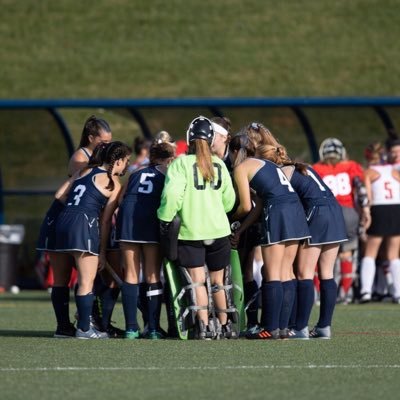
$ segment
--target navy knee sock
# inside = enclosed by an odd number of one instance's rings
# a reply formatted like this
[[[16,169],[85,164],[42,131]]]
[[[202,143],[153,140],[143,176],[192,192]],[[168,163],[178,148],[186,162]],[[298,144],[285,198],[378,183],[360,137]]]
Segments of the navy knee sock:
[[[132,284],[124,282],[121,289],[121,293],[123,308],[125,319],[126,326],[126,330],[138,330],[137,315],[137,308],[139,289],[139,284]]]
[[[284,329],[288,327],[289,323],[290,315],[291,315],[295,297],[295,287],[291,279],[290,281],[286,281],[282,283],[283,296],[279,322],[279,328]]]
[[[101,304],[102,312],[101,321],[102,327],[105,331],[110,326],[111,316],[113,311],[120,292],[120,288],[106,288],[101,295]]]
[[[292,281],[294,288],[294,298],[291,315],[290,316],[288,324],[288,328],[291,329],[296,327],[297,309],[297,300],[298,296],[297,293],[298,283],[297,279],[292,279]]]
[[[253,302],[251,303],[246,311],[247,321],[247,326],[252,326],[258,324],[258,313],[259,303],[257,294],[259,289],[256,281],[255,280],[244,283],[244,302],[246,306],[250,300],[254,298]]]
[[[58,326],[66,326],[70,325],[69,309],[70,291],[69,287],[65,286],[59,287],[53,287],[51,293],[51,299],[56,318]]]
[[[303,280],[298,280],[297,287],[297,305],[296,330],[301,330],[307,326],[308,324],[312,308],[314,301],[314,287],[312,279],[307,279]]]
[[[271,281],[267,282],[262,282],[262,306],[261,325],[265,330],[271,331],[279,328],[279,318],[282,305],[283,292],[282,285],[282,281]]]
[[[148,309],[147,304],[147,298],[146,294],[147,290],[147,283],[142,281],[139,285],[139,289],[138,300],[137,308],[141,311],[144,325],[148,324],[148,317],[147,313]]]
[[[326,280],[320,280],[320,314],[317,326],[323,328],[331,325],[334,310],[336,303],[337,289],[337,285],[334,279],[328,279]]]
[[[81,296],[76,294],[75,299],[78,312],[78,320],[77,327],[83,331],[89,330],[90,326],[90,317],[93,305],[94,296],[93,293],[89,293],[89,294]]]
[[[148,327],[150,331],[157,330],[160,324],[160,317],[162,300],[163,290],[163,286],[161,282],[157,282],[152,284],[148,284],[146,293],[147,299],[147,304],[148,314],[147,312],[148,320]]]

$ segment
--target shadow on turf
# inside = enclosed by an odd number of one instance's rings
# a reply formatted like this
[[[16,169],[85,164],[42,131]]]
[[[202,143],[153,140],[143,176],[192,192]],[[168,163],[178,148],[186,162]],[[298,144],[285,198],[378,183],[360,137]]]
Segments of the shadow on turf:
[[[54,333],[53,331],[38,331],[18,330],[0,330],[0,337],[40,337],[45,338],[53,337]]]

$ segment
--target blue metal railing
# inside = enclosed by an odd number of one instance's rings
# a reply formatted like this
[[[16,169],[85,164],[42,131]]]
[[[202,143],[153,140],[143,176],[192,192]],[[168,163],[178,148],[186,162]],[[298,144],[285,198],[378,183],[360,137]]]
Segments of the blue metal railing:
[[[221,107],[230,108],[280,108],[285,107],[291,109],[302,127],[308,143],[313,161],[318,160],[318,153],[317,144],[312,126],[305,112],[305,108],[326,108],[367,107],[372,109],[378,116],[387,131],[395,129],[386,107],[400,107],[400,97],[324,97],[274,98],[251,98],[238,97],[234,98],[153,98],[131,99],[20,99],[0,100],[0,109],[45,109],[51,114],[58,125],[63,136],[68,154],[71,156],[74,150],[72,138],[68,127],[59,110],[63,108],[105,108],[111,109],[120,108],[127,109],[129,113],[138,123],[144,136],[151,137],[151,132],[143,115],[140,111],[141,108],[209,108],[212,114],[222,116]],[[52,192],[47,191],[5,190],[2,186],[0,175],[0,224],[3,219],[3,196],[16,195],[47,195]]]

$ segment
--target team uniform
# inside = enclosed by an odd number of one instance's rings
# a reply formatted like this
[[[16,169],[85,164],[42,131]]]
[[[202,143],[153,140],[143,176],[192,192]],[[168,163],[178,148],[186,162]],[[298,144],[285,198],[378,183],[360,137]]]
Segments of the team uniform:
[[[304,210],[297,194],[283,172],[277,165],[270,161],[266,160],[262,160],[264,164],[255,174],[249,183],[250,186],[263,201],[262,230],[260,242],[262,246],[275,244],[287,241],[300,240],[310,238],[310,234]]]
[[[299,196],[303,205],[307,219],[311,236],[308,240],[308,245],[322,245],[347,241],[346,228],[341,207],[330,189],[312,168],[308,166],[307,171],[307,176],[295,170],[290,180],[291,184]]]
[[[157,210],[160,205],[161,194],[164,186],[165,176],[156,166],[150,166],[134,173],[130,176],[125,194],[118,213],[117,220],[116,241],[121,242],[144,243],[159,243],[159,221],[157,218]]]
[[[205,182],[197,166],[195,155],[187,155],[178,158],[172,162],[168,169],[164,190],[162,194],[160,207],[157,212],[159,219],[163,221],[172,221],[177,214],[181,221],[178,239],[178,264],[186,267],[202,266],[207,262],[209,269],[223,268],[230,263],[230,246],[228,238],[231,232],[230,225],[226,213],[232,209],[235,201],[235,194],[229,173],[224,163],[217,156],[212,156],[215,175],[213,182]]]
[[[99,222],[100,213],[109,199],[101,193],[94,184],[94,177],[98,174],[107,173],[104,170],[96,167],[91,170],[88,174],[75,180],[69,192],[65,207],[61,213],[57,221],[56,232],[56,247],[57,251],[69,252],[74,251],[87,252],[94,255],[98,255],[100,245]]]
[[[354,195],[355,185],[355,180],[363,180],[363,171],[361,165],[354,161],[350,160],[346,161],[341,161],[336,164],[328,164],[321,162],[314,164],[313,168],[318,174],[330,189],[336,198],[338,202],[342,207],[343,214],[346,226],[347,234],[349,241],[342,244],[341,251],[353,250],[358,248],[358,236],[359,216],[356,208]]]
[[[57,219],[64,208],[64,204],[57,199],[55,199],[48,210],[40,228],[39,236],[37,244],[36,249],[40,251],[56,251],[56,229]]]
[[[386,165],[373,165],[369,167],[379,173],[379,177],[371,183],[372,192],[371,207],[371,225],[367,231],[367,234],[374,236],[393,236],[400,235],[400,182],[392,176],[392,172],[396,167],[393,165],[390,164]]]

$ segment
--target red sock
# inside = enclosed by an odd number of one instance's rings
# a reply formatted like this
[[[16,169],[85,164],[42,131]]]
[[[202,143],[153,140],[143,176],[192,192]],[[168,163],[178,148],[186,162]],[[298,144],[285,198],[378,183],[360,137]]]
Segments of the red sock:
[[[353,265],[352,260],[344,259],[345,260],[341,260],[340,266],[341,270],[341,286],[344,293],[345,294],[347,294],[352,285],[353,278],[352,274],[353,270]]]

